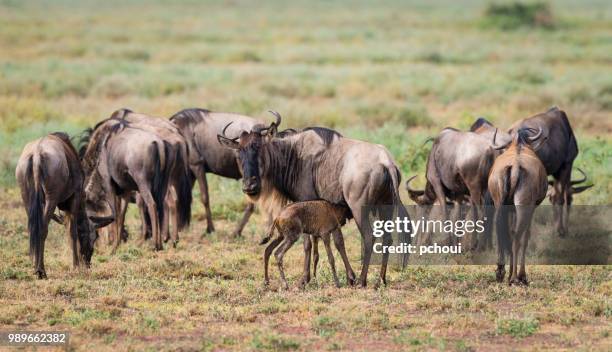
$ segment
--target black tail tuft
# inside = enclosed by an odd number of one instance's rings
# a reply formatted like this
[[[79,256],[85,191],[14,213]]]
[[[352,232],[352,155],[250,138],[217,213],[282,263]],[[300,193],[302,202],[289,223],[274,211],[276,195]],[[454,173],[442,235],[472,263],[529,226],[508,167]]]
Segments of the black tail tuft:
[[[28,210],[28,216],[29,246],[29,252],[31,257],[37,256],[42,247],[42,240],[44,208],[45,199],[41,184],[42,180],[34,181],[33,163],[33,159],[29,158],[26,174],[31,183],[32,187],[30,190],[30,196]],[[40,174],[42,178],[42,172]]]
[[[272,236],[270,235],[272,234],[269,235],[261,240],[259,243],[259,245],[263,245],[267,243],[268,243]]]
[[[168,179],[168,175],[167,168],[169,163],[168,152],[168,146],[164,142],[165,157],[166,161],[164,166],[161,165],[161,158],[157,143],[153,141],[153,151],[155,160],[154,173],[151,192],[154,200],[159,221],[159,225],[163,223],[164,215],[164,202],[167,191]]]
[[[177,154],[176,166],[180,171],[179,177],[177,181],[176,188],[177,196],[178,200],[177,209],[179,215],[177,227],[179,231],[190,225],[191,216],[192,194],[192,182],[186,158],[183,154],[182,150],[179,150]]]

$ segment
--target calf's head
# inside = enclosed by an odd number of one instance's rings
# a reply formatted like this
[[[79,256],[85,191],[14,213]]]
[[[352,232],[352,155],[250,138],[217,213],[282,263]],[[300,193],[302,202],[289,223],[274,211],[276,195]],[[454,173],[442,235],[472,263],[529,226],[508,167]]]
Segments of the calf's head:
[[[276,117],[276,121],[271,123],[269,127],[260,126],[256,126],[250,131],[243,131],[239,136],[230,138],[226,136],[225,132],[231,123],[224,128],[221,135],[217,136],[219,143],[226,147],[237,150],[239,163],[243,178],[243,182],[242,189],[244,193],[252,197],[257,197],[261,191],[262,184],[261,179],[263,172],[263,163],[261,162],[262,150],[265,144],[269,142],[277,133],[277,129],[281,122],[281,116],[277,112],[269,111]]]

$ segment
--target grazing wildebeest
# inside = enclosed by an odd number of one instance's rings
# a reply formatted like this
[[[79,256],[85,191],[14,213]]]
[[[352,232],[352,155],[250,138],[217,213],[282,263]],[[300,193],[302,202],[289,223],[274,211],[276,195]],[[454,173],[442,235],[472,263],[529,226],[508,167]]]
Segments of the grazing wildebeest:
[[[516,122],[508,131],[512,134],[516,134],[520,129],[529,128],[536,130],[542,129],[543,135],[535,149],[535,152],[546,168],[547,175],[553,175],[554,183],[550,195],[550,201],[553,205],[555,224],[558,234],[563,238],[568,232],[570,208],[573,200],[573,195],[581,192],[593,186],[593,185],[573,187],[579,183],[586,181],[586,176],[581,180],[571,181],[571,175],[573,163],[578,154],[578,145],[566,113],[555,106],[547,111]]]
[[[334,259],[330,244],[330,234],[333,233],[334,243],[342,258],[345,268],[349,284],[354,284],[355,275],[351,267],[345,249],[341,231],[341,227],[345,224],[349,209],[345,206],[334,205],[326,201],[316,200],[293,203],[285,207],[275,219],[267,237],[262,240],[260,244],[264,244],[268,242],[276,229],[278,236],[265,248],[264,259],[264,281],[265,285],[269,284],[268,268],[269,258],[273,250],[280,245],[275,254],[282,281],[286,290],[288,286],[283,269],[283,258],[285,254],[298,239],[301,234],[305,234],[305,240],[309,236],[323,239],[336,287],[340,286],[336,271]],[[300,286],[304,287],[310,280],[310,248],[304,247],[304,271]]]
[[[85,173],[86,183],[85,191],[87,200],[87,207],[93,211],[110,215],[114,220],[119,217],[117,206],[113,201],[116,195],[127,200],[135,191],[141,196],[146,207],[147,213],[151,220],[151,226],[156,251],[163,248],[160,228],[164,218],[164,201],[173,169],[179,152],[174,150],[169,142],[165,141],[157,135],[131,123],[123,118],[121,110],[107,119],[100,122],[96,125],[91,133],[82,161]],[[118,246],[119,236],[116,237],[113,253]]]
[[[106,219],[93,216],[90,221],[85,210],[85,199],[83,189],[84,178],[78,156],[67,135],[63,133],[54,133],[29,143],[25,147],[19,159],[16,170],[16,178],[20,187],[22,199],[27,212],[30,243],[29,248],[30,255],[33,259],[36,273],[39,279],[47,277],[44,265],[44,246],[48,231],[48,226],[51,219],[62,221],[53,214],[56,207],[65,212],[64,217],[67,221],[71,248],[73,257],[73,265],[76,269],[81,263],[89,267],[96,237],[95,228],[107,225],[112,219]]]
[[[359,229],[364,242],[363,265],[359,281],[364,288],[367,284],[367,275],[374,244],[374,238],[366,207],[386,205],[396,206],[399,212],[398,217],[409,217],[401,202],[398,191],[400,173],[391,155],[383,146],[343,137],[335,131],[323,128],[308,128],[300,132],[281,138],[273,138],[281,119],[277,113],[277,121],[266,127],[256,126],[250,130],[242,130],[237,134],[233,128],[230,139],[226,133],[230,126],[226,126],[218,137],[220,143],[229,148],[238,150],[243,176],[243,192],[254,200],[273,189],[292,201],[301,201],[322,199],[337,205],[348,205]],[[379,282],[386,284],[386,272],[389,254],[383,253]],[[376,216],[390,220],[391,216],[378,209]],[[391,234],[383,236],[383,244],[388,245],[392,242]],[[404,266],[407,262],[407,255],[404,255]]]
[[[192,108],[180,111],[171,117],[170,121],[175,124],[185,137],[190,149],[190,165],[192,173],[192,185],[197,180],[200,190],[201,200],[205,209],[207,224],[207,233],[213,232],[214,228],[210,206],[210,200],[206,172],[233,179],[241,179],[242,175],[235,151],[221,146],[217,140],[217,135],[222,133],[224,128],[231,123],[226,132],[230,134],[237,134],[244,130],[249,131],[256,126],[264,126],[262,121],[248,116],[230,113],[214,112],[203,109]],[[249,201],[241,221],[234,232],[235,237],[240,235],[254,209],[254,203]],[[261,199],[258,203],[271,217],[278,207],[272,204],[276,201],[264,202]]]
[[[131,126],[142,129],[157,135],[170,145],[172,153],[176,153],[176,160],[170,175],[169,184],[169,190],[165,200],[165,213],[171,216],[165,216],[162,226],[162,235],[166,242],[170,236],[169,226],[171,217],[174,223],[172,230],[173,243],[176,245],[178,238],[178,232],[182,230],[189,225],[191,213],[192,191],[191,172],[189,166],[189,150],[186,140],[178,128],[168,120],[133,112],[127,109],[118,110],[115,115],[129,122]],[[146,212],[141,210],[141,214],[145,216],[143,220],[145,224],[150,224],[150,219],[146,216]],[[144,205],[140,196],[138,196],[137,203]],[[127,201],[121,205],[127,207]]]
[[[436,203],[442,210],[444,220],[449,218],[446,207],[447,199],[459,203],[468,196],[472,211],[472,215],[475,221],[482,212],[487,186],[487,178],[497,152],[491,146],[491,141],[483,136],[473,132],[465,132],[450,128],[445,128],[435,139],[428,157],[426,173],[427,183],[424,190],[414,190],[409,187],[409,179],[406,185],[410,198],[419,205],[431,205]],[[478,243],[475,235],[472,242],[473,247]],[[455,240],[454,235],[450,234],[451,240]]]
[[[533,137],[528,136],[530,129],[524,128],[516,131],[512,142],[507,148],[495,161],[488,180],[488,188],[496,209],[495,216],[496,228],[498,236],[498,264],[496,272],[497,281],[502,282],[505,275],[505,252],[507,251],[510,257],[510,267],[509,284],[528,284],[525,268],[525,256],[530,233],[531,222],[534,210],[546,196],[548,183],[546,169],[534,151],[532,145],[536,141],[542,137],[542,128]],[[515,218],[512,228],[509,229],[509,217],[511,212]],[[520,269],[517,274],[517,267],[520,259]],[[503,144],[500,148],[506,148]]]

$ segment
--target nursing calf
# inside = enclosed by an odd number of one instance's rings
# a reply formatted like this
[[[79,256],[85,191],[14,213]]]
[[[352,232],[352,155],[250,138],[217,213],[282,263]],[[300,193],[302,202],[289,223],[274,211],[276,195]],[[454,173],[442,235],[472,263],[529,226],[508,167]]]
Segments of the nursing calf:
[[[342,258],[346,271],[349,284],[353,284],[355,280],[355,275],[351,267],[346,253],[340,228],[345,223],[348,211],[346,207],[334,205],[326,201],[317,200],[294,203],[285,207],[274,221],[269,235],[261,241],[261,245],[266,243],[272,238],[275,228],[279,235],[266,247],[264,255],[264,269],[265,285],[269,284],[268,268],[269,258],[275,248],[280,245],[275,254],[281,278],[285,289],[288,287],[283,268],[283,258],[285,254],[299,238],[300,234],[306,234],[305,240],[307,244],[304,248],[305,255],[304,266],[304,272],[301,284],[303,288],[310,280],[310,249],[308,235],[323,239],[336,287],[340,286],[335,267],[335,263],[330,244],[330,234],[334,235],[334,243]]]

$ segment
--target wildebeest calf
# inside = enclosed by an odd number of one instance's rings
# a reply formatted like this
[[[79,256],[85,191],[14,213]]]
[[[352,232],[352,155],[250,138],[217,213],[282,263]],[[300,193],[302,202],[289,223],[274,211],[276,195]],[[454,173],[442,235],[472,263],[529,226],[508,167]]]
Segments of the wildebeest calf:
[[[342,258],[347,274],[347,279],[350,284],[354,283],[355,275],[351,267],[345,249],[340,227],[345,224],[349,208],[332,204],[323,200],[296,202],[286,206],[275,219],[269,234],[260,244],[265,244],[272,238],[275,228],[279,235],[266,247],[264,257],[264,267],[265,285],[269,284],[268,267],[269,258],[273,250],[280,244],[282,245],[276,250],[275,255],[283,284],[286,290],[288,286],[283,269],[283,258],[285,254],[298,239],[302,233],[323,239],[336,286],[340,285],[335,268],[335,263],[330,244],[330,233],[334,235],[334,243]],[[306,285],[310,279],[310,248],[305,247],[304,273],[301,283],[302,287]]]

